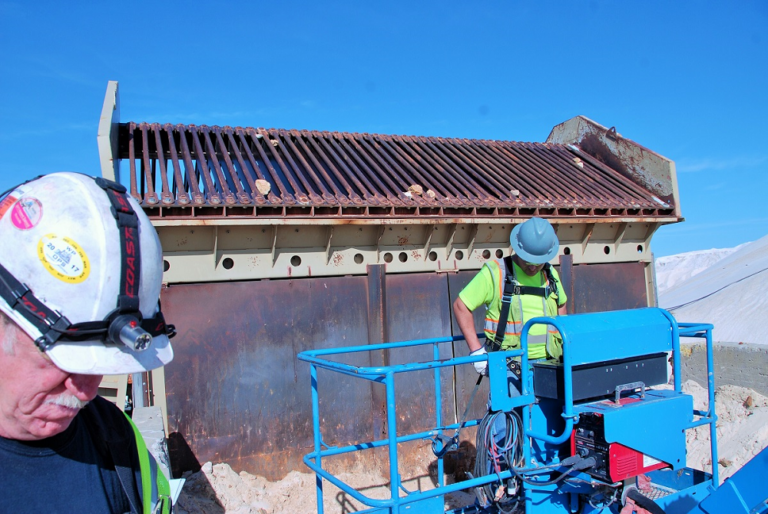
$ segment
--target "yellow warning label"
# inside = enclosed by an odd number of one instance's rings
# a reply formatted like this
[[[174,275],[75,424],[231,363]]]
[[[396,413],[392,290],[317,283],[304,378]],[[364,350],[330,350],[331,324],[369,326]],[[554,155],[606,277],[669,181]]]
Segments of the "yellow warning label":
[[[90,272],[90,264],[87,256],[83,249],[74,241],[67,237],[60,237],[54,234],[48,234],[41,238],[38,244],[38,257],[46,269],[55,277],[67,283],[81,283],[87,278]]]

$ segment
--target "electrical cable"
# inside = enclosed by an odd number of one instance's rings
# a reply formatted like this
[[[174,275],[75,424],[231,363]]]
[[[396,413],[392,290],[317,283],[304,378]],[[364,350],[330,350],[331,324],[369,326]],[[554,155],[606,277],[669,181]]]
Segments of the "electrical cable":
[[[598,491],[588,496],[588,503],[591,507],[601,513],[604,509],[609,508],[618,500],[617,496],[618,488],[613,488],[613,491],[608,502],[601,505],[596,505],[594,502],[595,498],[601,495],[605,497],[605,493]]]
[[[556,478],[548,481],[538,481],[526,477],[515,468],[512,469],[518,477],[526,483],[533,485],[543,486],[556,484],[568,477],[573,471],[580,471],[594,466],[596,462],[594,457],[590,457],[585,459],[581,459],[571,465]],[[556,466],[555,465],[547,466],[543,466],[537,469],[545,469],[564,465],[565,460]]]
[[[499,480],[476,488],[478,499],[484,508],[493,503],[501,513],[514,512],[519,502],[516,494],[523,482],[536,486],[544,486],[556,484],[570,477],[571,473],[595,466],[595,457],[586,458],[571,456],[558,463],[532,468],[522,468],[522,421],[516,411],[506,412],[490,412],[485,415],[478,425],[476,440],[477,455],[473,476],[483,476],[494,473],[499,474]],[[543,481],[527,477],[525,473],[538,472],[543,470],[567,467],[562,473],[552,480]],[[511,470],[514,475],[504,484],[500,476],[501,472]]]
[[[502,472],[520,465],[522,461],[522,421],[517,413],[513,412],[488,412],[483,418],[478,426],[476,440],[477,455],[474,471],[476,476],[484,476],[495,472],[498,476]],[[514,477],[510,477],[505,485],[501,479],[477,488],[478,498],[485,508],[491,502],[503,513],[511,513],[515,511],[518,501],[516,494],[520,486],[519,481]]]
[[[673,311],[697,302],[707,298],[731,286],[744,280],[767,270],[768,268],[764,268],[757,271],[738,280],[732,282],[708,294],[701,297],[684,303],[676,306],[665,308],[669,311]]]

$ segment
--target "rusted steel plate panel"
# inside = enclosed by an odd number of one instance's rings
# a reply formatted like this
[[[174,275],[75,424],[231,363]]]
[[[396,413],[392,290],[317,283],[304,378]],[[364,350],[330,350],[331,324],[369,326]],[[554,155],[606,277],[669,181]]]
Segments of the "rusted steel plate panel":
[[[397,206],[413,207],[397,216],[444,215],[443,208],[465,208],[477,215],[486,215],[488,210],[503,209],[505,213],[552,215],[582,215],[665,216],[675,207],[663,204],[647,189],[623,172],[622,163],[606,163],[564,144],[417,137],[254,128],[134,123],[119,125],[119,159],[129,159],[130,190],[146,207],[170,210],[185,207],[196,217],[227,216],[227,209],[238,208],[243,216],[296,216],[296,209],[306,209],[306,216],[329,216],[349,214],[357,216],[393,216]],[[342,209],[329,214],[327,206],[339,205]],[[224,208],[211,211],[212,205]]]
[[[366,277],[336,277],[338,278],[175,285],[163,290],[162,299],[166,318],[176,325],[179,334],[173,341],[176,358],[165,368],[169,424],[176,461],[188,464],[195,461],[182,451],[187,444],[197,461],[229,462],[235,468],[277,480],[290,470],[300,468],[301,458],[313,445],[309,365],[296,359],[296,355],[303,350],[365,343],[367,339]],[[321,411],[326,429],[323,436],[328,444],[340,444],[371,439],[370,388],[361,386],[361,381],[320,370],[319,382],[322,389]],[[355,354],[348,363],[368,366],[367,354]]]
[[[457,402],[456,407],[457,419],[463,415],[476,384],[478,376],[472,364],[456,367],[456,381],[455,385]],[[464,271],[454,274],[448,274],[451,307],[461,291],[476,275],[476,271]],[[489,390],[488,386],[489,382],[486,378],[481,382],[468,415],[470,419],[480,418],[485,414]],[[481,307],[473,311],[476,333],[482,333],[485,315],[485,309]],[[454,352],[457,357],[469,355],[469,351],[465,341],[461,340],[454,343]],[[454,335],[461,335],[462,333],[451,311],[452,329]],[[473,437],[474,431],[470,431]]]
[[[388,275],[386,284],[387,298],[386,308],[388,332],[391,340],[396,341],[451,336],[451,321],[448,283],[444,274],[425,273]],[[398,434],[418,432],[434,427],[436,412],[434,371],[427,370],[397,375],[395,379],[395,391],[397,406],[397,426]],[[443,368],[440,372],[442,404],[441,416],[445,424],[455,422],[453,382],[453,368]],[[420,347],[392,350],[387,357],[389,365],[416,362],[430,361],[433,357],[431,344]],[[427,465],[420,454],[412,450],[403,452],[401,460],[406,468]],[[450,359],[453,352],[450,344],[441,344],[440,349],[440,359]],[[430,445],[426,442],[420,446]]]
[[[560,265],[556,266],[560,279],[561,284],[566,295],[569,299],[566,305],[566,312],[569,314],[575,314],[574,300],[573,258],[573,255],[562,255],[559,257]]]
[[[390,340],[396,341],[451,336],[451,320],[449,310],[448,283],[444,274],[425,273],[387,275],[387,324]],[[403,412],[398,412],[398,422],[404,431],[424,429],[433,422],[435,414],[434,374],[431,370],[404,374],[397,377],[396,388],[398,406],[403,406]],[[388,359],[390,364],[399,364],[432,360],[432,345],[427,345],[415,348],[405,348],[390,352]],[[451,385],[453,370],[449,368],[444,368],[441,377],[443,398],[450,402],[453,397],[453,389]],[[440,359],[448,359],[452,357],[451,344],[441,344],[440,349]],[[453,422],[452,408],[447,413]],[[413,405],[418,405],[420,409],[413,409]],[[429,421],[425,425],[422,420]]]
[[[645,272],[645,263],[632,263],[585,264],[573,266],[573,297],[569,299],[573,306],[573,312],[580,313],[640,308],[648,306]]]

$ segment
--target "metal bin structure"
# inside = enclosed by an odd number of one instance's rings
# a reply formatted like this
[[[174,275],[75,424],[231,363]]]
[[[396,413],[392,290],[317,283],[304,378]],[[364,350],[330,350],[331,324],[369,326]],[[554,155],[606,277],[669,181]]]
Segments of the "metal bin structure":
[[[98,135],[103,176],[125,184],[156,226],[164,251],[163,311],[180,332],[173,342],[176,357],[163,374],[142,381],[148,402],[162,406],[167,415],[171,457],[176,474],[211,460],[275,480],[302,466],[302,457],[313,444],[310,402],[301,380],[309,368],[295,357],[302,351],[327,348],[345,340],[374,345],[412,338],[452,337],[459,333],[449,308],[456,295],[486,261],[508,254],[511,228],[535,215],[548,219],[556,229],[561,244],[555,262],[568,293],[570,314],[655,305],[651,239],[660,226],[681,221],[674,162],[580,115],[554,127],[546,141],[541,143],[121,121],[118,83],[108,83]],[[380,433],[386,423],[385,398],[379,388],[355,389],[342,382],[336,385],[347,397],[337,406],[338,444]],[[443,381],[443,397],[453,399],[442,415],[454,420],[475,379],[461,369]],[[426,382],[420,377],[397,393],[416,401]],[[373,366],[393,364],[385,349],[356,364]],[[442,358],[465,356],[464,343],[444,345]]]

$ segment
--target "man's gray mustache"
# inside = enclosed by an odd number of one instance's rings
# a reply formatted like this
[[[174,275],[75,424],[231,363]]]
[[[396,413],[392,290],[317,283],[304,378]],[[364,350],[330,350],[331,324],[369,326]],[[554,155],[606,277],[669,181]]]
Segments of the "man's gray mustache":
[[[44,403],[48,403],[56,405],[60,405],[68,408],[77,409],[82,409],[90,402],[81,400],[74,396],[68,393],[63,393],[55,397],[47,399]]]

